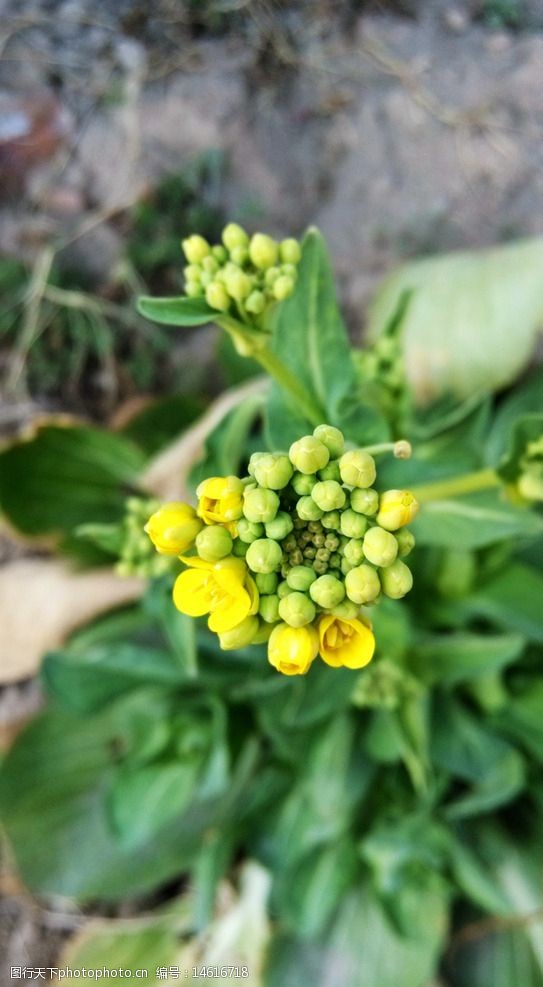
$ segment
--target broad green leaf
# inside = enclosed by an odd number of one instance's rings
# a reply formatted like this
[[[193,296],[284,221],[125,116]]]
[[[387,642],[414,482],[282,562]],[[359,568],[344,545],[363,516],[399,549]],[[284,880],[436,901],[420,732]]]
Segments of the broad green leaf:
[[[525,643],[524,638],[518,634],[488,635],[461,632],[456,634],[434,635],[417,643],[411,658],[411,667],[425,682],[452,685],[488,674],[506,667],[517,659],[522,653]]]
[[[88,523],[109,523],[117,520],[123,515],[125,499],[136,489],[138,475],[144,464],[144,457],[130,441],[118,435],[95,428],[79,426],[44,425],[30,440],[19,441],[0,452],[0,507],[13,525],[26,534],[69,533],[75,526]]]
[[[249,441],[250,433],[263,408],[264,396],[257,394],[246,398],[227,413],[218,426],[211,432],[206,440],[204,456],[191,471],[190,481],[195,488],[200,481],[210,476],[232,475],[238,473],[243,463],[250,456]]]
[[[436,545],[458,549],[479,548],[509,538],[531,538],[543,533],[543,519],[528,509],[516,507],[507,503],[497,493],[490,492],[462,497],[454,500],[438,500],[425,502],[412,526],[418,545]]]
[[[113,828],[123,846],[135,848],[149,840],[157,838],[163,826],[182,814],[189,805],[196,786],[201,765],[200,757],[183,762],[158,762],[135,768],[121,768],[112,781],[108,805]]]
[[[402,326],[407,373],[419,403],[426,404],[449,392],[461,400],[475,393],[488,393],[502,388],[513,381],[525,367],[536,345],[537,334],[543,323],[543,238],[533,238],[486,251],[457,253],[411,262],[391,274],[381,285],[371,307],[369,332],[372,339],[383,331],[405,290],[412,292]]]
[[[539,763],[543,760],[543,681],[532,681],[518,694],[511,697],[505,709],[496,716],[496,723],[504,734],[523,746]]]
[[[51,711],[37,718],[17,740],[5,759],[0,776],[0,807],[7,835],[15,853],[18,868],[26,885],[35,892],[68,896],[84,902],[97,898],[115,900],[151,890],[190,867],[204,830],[214,822],[214,804],[195,802],[183,816],[164,825],[154,838],[139,845],[137,851],[121,846],[108,819],[105,794],[114,777],[114,767],[122,751],[131,749],[135,739],[134,715],[143,702],[148,719],[162,720],[164,713],[160,705],[155,708],[153,697],[147,693],[135,705],[132,698],[124,699],[93,717]]]
[[[357,376],[345,327],[338,308],[334,280],[324,241],[318,230],[310,229],[304,238],[302,258],[299,266],[296,292],[278,307],[273,327],[272,348],[305,387],[322,412],[322,419],[343,429],[350,440],[367,443],[388,437],[388,429],[380,413],[366,404]],[[312,428],[288,397],[274,386],[269,399],[267,427],[270,445],[275,448],[288,448],[291,442]]]
[[[501,573],[486,583],[468,599],[461,603],[467,613],[488,618],[508,631],[517,631],[534,641],[543,643],[543,575],[528,566],[510,562]]]
[[[525,764],[520,754],[512,749],[504,754],[488,771],[484,778],[465,795],[458,798],[448,804],[445,809],[446,816],[450,819],[460,819],[489,812],[512,801],[522,790],[526,782]]]
[[[203,298],[192,299],[185,296],[166,298],[157,298],[142,296],[137,300],[137,309],[140,314],[151,321],[172,326],[197,326],[216,321],[220,314],[209,306]]]
[[[485,442],[485,460],[490,465],[496,465],[507,449],[511,431],[517,421],[525,415],[540,412],[543,407],[543,368],[539,367],[525,380],[520,383],[498,407],[493,419],[491,428]]]
[[[42,667],[42,677],[48,691],[53,696],[67,709],[87,714],[101,708],[123,693],[148,684],[163,684],[172,688],[180,685],[187,679],[171,651],[119,641],[108,644],[94,644],[85,648],[70,646],[46,655]]]
[[[202,397],[192,394],[175,394],[152,402],[132,418],[124,428],[122,433],[139,447],[146,455],[153,456],[175,439],[199,417],[205,409],[205,403]]]
[[[271,911],[277,911],[283,924],[301,938],[310,938],[322,935],[326,926],[348,888],[352,888],[360,878],[360,863],[357,858],[356,850],[350,839],[344,838],[328,846],[313,851],[296,865],[279,870],[272,890]]]
[[[182,677],[194,678],[197,673],[196,627],[193,619],[179,612],[173,604],[171,586],[171,579],[167,578],[161,581],[156,580],[151,584],[148,591],[143,599],[143,609],[153,620],[161,631],[169,647],[170,653],[170,658],[174,660],[179,670],[183,673]]]

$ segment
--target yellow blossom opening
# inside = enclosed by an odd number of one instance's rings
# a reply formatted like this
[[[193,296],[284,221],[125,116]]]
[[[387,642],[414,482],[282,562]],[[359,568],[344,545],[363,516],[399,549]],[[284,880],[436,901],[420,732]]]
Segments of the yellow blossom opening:
[[[321,656],[326,663],[333,667],[346,667],[352,669],[358,669],[363,667],[371,661],[375,648],[375,639],[371,629],[371,625],[361,617],[357,619],[348,620],[330,615],[321,616],[318,624],[319,650]]]
[[[243,514],[243,482],[235,476],[226,477],[212,477],[201,482],[197,489],[197,494],[199,498],[197,513],[206,524],[224,524],[233,536],[238,533],[235,523]]]
[[[202,521],[197,517],[196,510],[190,505],[183,502],[172,502],[164,505],[150,517],[144,528],[158,552],[162,554],[176,556],[187,550],[193,543],[197,535],[203,527]]]
[[[376,519],[378,525],[388,531],[395,531],[411,522],[419,511],[419,505],[413,494],[407,490],[390,490],[381,494],[379,501],[379,510]]]
[[[318,652],[319,639],[315,628],[311,625],[295,628],[281,622],[273,630],[268,641],[268,660],[281,673],[287,675],[306,674]]]
[[[173,596],[175,606],[184,614],[195,617],[209,614],[208,626],[213,631],[220,634],[231,630],[242,622],[247,616],[257,613],[259,598],[258,590],[243,560],[230,556],[217,562],[207,562],[197,557],[181,559],[189,568],[178,576],[174,585]]]

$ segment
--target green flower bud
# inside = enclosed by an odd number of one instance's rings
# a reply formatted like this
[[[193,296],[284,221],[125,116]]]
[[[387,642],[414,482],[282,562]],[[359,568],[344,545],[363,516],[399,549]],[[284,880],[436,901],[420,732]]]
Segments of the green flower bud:
[[[328,448],[331,458],[335,459],[341,456],[344,451],[344,437],[342,432],[338,429],[329,425],[323,424],[318,426],[314,430],[313,435],[323,443]]]
[[[185,283],[185,295],[190,298],[201,297],[204,293],[202,284],[199,282],[191,282],[193,281]]]
[[[330,460],[326,467],[318,471],[319,479],[323,481],[330,480],[341,483],[341,477],[339,467],[339,462],[336,460]]]
[[[225,650],[240,649],[245,647],[252,643],[259,629],[259,622],[257,616],[248,616],[240,623],[233,628],[218,635],[221,649]]]
[[[204,258],[210,254],[211,248],[205,238],[197,234],[195,234],[182,241],[182,248],[189,264],[201,264]]]
[[[362,450],[352,450],[343,454],[340,460],[340,471],[343,482],[352,487],[365,488],[371,487],[376,477],[376,471],[375,462],[372,456]]]
[[[252,314],[259,315],[263,312],[266,306],[266,299],[264,294],[260,291],[255,290],[251,292],[245,303],[245,307],[246,311]]]
[[[219,265],[216,259],[210,254],[202,260],[202,268],[206,273],[214,275],[219,269]]]
[[[250,544],[258,539],[263,537],[264,533],[264,528],[263,524],[248,521],[246,518],[240,518],[237,523],[238,536],[243,543]]]
[[[316,615],[315,607],[313,603],[304,593],[298,592],[291,592],[280,600],[278,609],[280,618],[286,623],[293,627],[301,627],[312,622]]]
[[[277,595],[280,600],[282,599],[292,592],[292,591],[286,579],[278,584],[277,591]]]
[[[264,278],[264,283],[267,289],[272,289],[275,282],[281,274],[280,268],[276,267],[270,267],[265,271]]]
[[[229,296],[240,303],[251,294],[252,285],[251,278],[239,268],[234,268],[228,270],[224,279],[225,288]]]
[[[230,257],[232,262],[240,267],[244,266],[248,262],[249,258],[249,252],[247,248],[241,246],[237,246],[231,250]]]
[[[309,588],[309,592],[311,597],[314,602],[324,609],[331,609],[339,604],[343,599],[345,595],[345,588],[343,582],[331,574],[325,574],[320,576],[313,582]]]
[[[243,247],[247,248],[249,243],[249,239],[248,235],[240,225],[232,222],[232,223],[227,224],[222,233],[222,240],[224,245],[228,251],[232,251],[237,247]]]
[[[260,596],[259,605],[259,612],[263,620],[268,623],[276,623],[279,619],[279,599],[276,594]]]
[[[329,567],[331,568],[340,569],[343,560],[341,555],[337,552],[333,552],[330,557],[329,562]]]
[[[295,468],[300,472],[304,474],[312,474],[326,466],[330,457],[327,447],[321,442],[313,436],[305,436],[292,444],[289,450],[289,457]]]
[[[352,489],[350,500],[352,508],[359,513],[368,516],[374,516],[377,512],[379,505],[379,494],[374,488],[361,489]]]
[[[356,566],[360,565],[365,559],[363,548],[363,541],[360,539],[350,539],[344,547],[344,556],[351,565]]]
[[[220,560],[231,553],[232,547],[232,537],[226,528],[219,525],[206,525],[199,533],[196,537],[195,543],[198,555],[204,560],[211,562]]]
[[[364,537],[363,546],[365,555],[369,562],[380,567],[387,567],[395,561],[398,551],[398,544],[394,535],[378,526],[374,526],[369,528]]]
[[[340,527],[340,514],[338,510],[333,511],[325,512],[321,519],[321,523],[324,528],[328,530],[337,531]]]
[[[256,573],[270,573],[280,569],[283,558],[283,552],[281,547],[276,541],[266,538],[262,538],[255,541],[249,545],[246,555],[246,561],[248,566]]]
[[[296,508],[298,515],[302,520],[311,521],[315,521],[321,518],[323,513],[314,501],[311,496],[303,496],[297,501]]]
[[[273,288],[273,295],[278,301],[282,301],[291,296],[295,287],[295,283],[293,278],[287,275],[280,275],[274,283]]]
[[[285,263],[280,266],[279,270],[282,275],[287,275],[291,277],[296,281],[298,273],[297,270],[297,266],[289,263]]]
[[[194,282],[199,283],[201,277],[202,271],[201,267],[199,265],[191,264],[184,267],[183,272],[187,282]]]
[[[395,560],[391,565],[381,570],[380,576],[382,587],[385,595],[393,599],[399,599],[405,596],[411,590],[413,583],[413,579],[411,571],[406,564],[399,560]]]
[[[306,474],[295,472],[292,477],[291,482],[292,487],[299,496],[304,496],[309,495],[316,481],[316,477],[311,474]]]
[[[259,593],[263,595],[272,595],[276,592],[279,580],[276,572],[270,573],[256,573],[254,579]]]
[[[366,531],[368,523],[366,517],[349,508],[342,512],[340,520],[340,532],[349,539],[358,539],[363,537]]]
[[[265,525],[266,537],[280,541],[287,537],[293,528],[293,521],[290,515],[287,512],[279,511],[273,521],[269,522]]]
[[[292,238],[286,238],[279,244],[279,255],[282,262],[290,264],[297,265],[301,258],[301,250],[300,245],[296,239]]]
[[[273,520],[276,515],[279,508],[279,497],[274,491],[260,488],[245,489],[243,503],[243,512],[246,519],[256,523],[258,522],[267,523]]]
[[[214,258],[218,261],[219,265],[225,264],[228,258],[228,254],[226,248],[221,245],[217,245],[212,247],[212,254]]]
[[[363,564],[352,568],[345,576],[345,586],[348,598],[354,603],[359,605],[371,602],[376,599],[380,592],[381,588],[379,577],[375,569],[366,564]]]
[[[250,258],[255,267],[263,270],[271,267],[277,263],[279,251],[277,243],[270,236],[260,233],[255,233],[251,239],[249,247]]]
[[[218,311],[226,311],[230,305],[230,299],[223,285],[214,280],[207,287],[205,293],[206,300],[209,306]]]
[[[200,283],[205,290],[214,280],[218,279],[208,272],[202,270],[200,278]]]
[[[254,464],[254,476],[260,486],[275,490],[283,489],[289,482],[292,476],[293,470],[288,455],[279,453],[270,453],[260,457]]]
[[[404,527],[396,532],[395,531],[395,536],[398,546],[398,557],[406,557],[412,550],[415,544],[415,538],[411,531]]]
[[[255,477],[255,470],[257,462],[261,459],[265,458],[270,454],[263,452],[255,452],[251,454],[248,465],[248,471],[251,476]]]
[[[316,483],[312,489],[311,496],[317,505],[322,511],[327,512],[337,509],[341,509],[345,504],[346,496],[342,486],[336,480],[325,480]]]
[[[287,582],[290,588],[294,590],[303,592],[307,591],[316,578],[314,570],[308,566],[301,565],[291,568],[287,575]]]
[[[335,534],[331,534],[326,536],[324,543],[324,546],[331,552],[335,552],[338,548],[340,544],[339,538]]]
[[[232,554],[236,557],[244,558],[246,554],[249,545],[242,541],[238,538],[236,538],[233,543]]]
[[[351,571],[354,567],[348,559],[343,556],[340,563],[340,569],[343,575],[347,575],[347,573]]]
[[[332,609],[331,613],[335,616],[345,620],[355,620],[359,615],[359,606],[350,600],[345,598],[342,602]]]

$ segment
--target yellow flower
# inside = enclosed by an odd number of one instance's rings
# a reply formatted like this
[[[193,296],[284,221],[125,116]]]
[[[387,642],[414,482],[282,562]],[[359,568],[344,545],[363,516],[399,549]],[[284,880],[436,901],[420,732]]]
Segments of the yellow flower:
[[[413,494],[406,490],[390,490],[381,494],[379,501],[379,510],[376,519],[378,525],[388,531],[394,531],[410,523],[418,513],[419,505]]]
[[[280,672],[287,675],[306,674],[318,652],[318,635],[312,624],[296,628],[280,622],[273,630],[268,641],[268,661]]]
[[[198,519],[195,509],[191,506],[182,502],[172,502],[164,505],[150,517],[144,529],[159,553],[174,556],[186,551],[192,544],[196,536],[203,527],[202,521]]]
[[[373,656],[375,645],[375,639],[371,629],[371,625],[362,618],[347,620],[330,615],[326,615],[320,618],[318,626],[320,655],[327,664],[333,667],[345,667],[353,669],[361,668],[368,664]]]
[[[224,524],[233,535],[237,535],[237,529],[235,523],[242,515],[243,509],[243,495],[244,487],[242,481],[233,475],[225,477],[212,477],[201,482],[197,489],[199,500],[197,512],[206,524]]]
[[[248,616],[257,613],[259,601],[258,591],[243,560],[230,556],[216,562],[207,562],[197,557],[181,558],[189,568],[178,576],[174,585],[173,596],[175,606],[183,613],[194,617],[210,614],[208,625],[211,630],[219,634],[232,630]]]

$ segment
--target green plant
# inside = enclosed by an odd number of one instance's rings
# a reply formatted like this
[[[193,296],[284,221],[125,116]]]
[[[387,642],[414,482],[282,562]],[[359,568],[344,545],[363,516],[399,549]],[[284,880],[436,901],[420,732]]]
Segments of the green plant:
[[[325,421],[342,431],[353,447],[409,440],[414,448],[411,459],[380,458],[378,475],[385,489],[410,487],[422,506],[413,526],[417,544],[410,557],[414,587],[405,600],[385,600],[372,610],[376,655],[361,672],[315,664],[308,676],[283,677],[268,665],[263,644],[223,651],[215,635],[172,607],[172,573],[152,582],[140,603],[82,629],[44,660],[42,676],[51,704],[24,732],[5,759],[0,784],[3,819],[23,879],[35,892],[65,894],[84,902],[112,900],[156,890],[171,879],[187,874],[191,890],[183,916],[184,933],[202,931],[211,920],[218,881],[226,874],[235,875],[239,859],[255,859],[269,872],[271,939],[266,951],[263,983],[328,983],[341,963],[341,980],[350,987],[422,987],[444,970],[450,987],[487,987],[496,970],[503,986],[541,987],[543,966],[539,939],[543,733],[541,456],[543,383],[541,368],[518,381],[517,354],[499,348],[507,323],[503,311],[481,303],[497,286],[473,279],[484,316],[463,328],[491,341],[470,396],[441,393],[421,410],[402,359],[405,331],[419,302],[418,332],[427,332],[426,317],[442,353],[462,359],[460,331],[451,334],[452,306],[423,308],[436,283],[421,276],[407,299],[403,279],[384,286],[375,310],[390,313],[379,328],[395,347],[377,349],[375,362],[351,350],[338,307],[325,245],[314,229],[305,236],[295,291],[269,308],[264,323],[214,312],[201,297],[143,301],[142,310],[180,327],[214,319],[274,377],[272,385],[229,411],[208,439],[204,460],[195,467],[194,480],[244,471],[256,449],[284,449]],[[141,452],[107,448],[107,504],[84,503],[71,471],[79,446],[64,447],[64,472],[52,496],[49,443],[60,436],[46,434],[33,478],[33,444],[4,451],[18,463],[17,488],[6,469],[0,490],[1,508],[22,530],[71,532],[78,524],[119,522],[126,492],[145,497]],[[510,387],[496,396],[487,365],[496,350]],[[525,274],[538,269],[541,243],[522,246]],[[446,282],[454,298],[467,271],[452,258]],[[83,437],[96,456],[109,437],[94,433]],[[136,955],[138,935],[120,929],[128,955]],[[40,489],[50,506],[46,521],[38,503]],[[171,913],[169,948],[180,917]],[[464,286],[464,305],[476,304]]]

